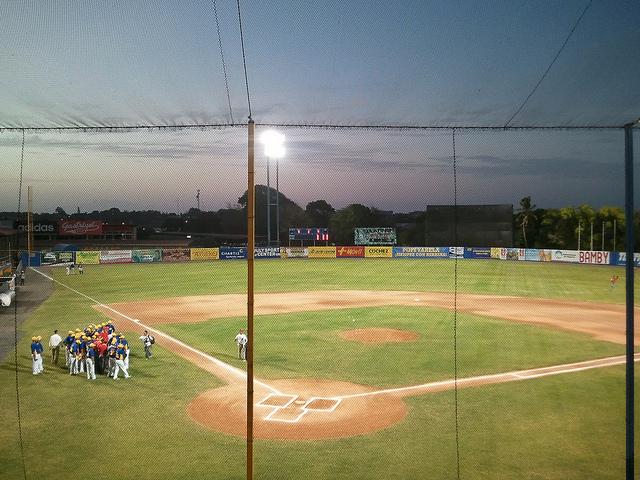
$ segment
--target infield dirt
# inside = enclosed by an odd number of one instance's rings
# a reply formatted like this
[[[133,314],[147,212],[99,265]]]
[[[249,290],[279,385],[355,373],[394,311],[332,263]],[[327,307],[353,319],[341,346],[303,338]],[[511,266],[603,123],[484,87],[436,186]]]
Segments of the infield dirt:
[[[380,391],[364,385],[318,379],[273,380],[263,381],[254,378],[254,437],[262,438],[301,440],[342,437],[368,433],[390,426],[401,420],[408,410],[402,397],[453,388],[453,383],[443,382],[436,386]],[[509,296],[491,296],[426,292],[341,290],[255,294],[255,315],[390,305],[428,306],[589,334],[596,339],[625,344],[625,305],[617,305]],[[228,384],[205,392],[193,400],[187,409],[194,420],[208,427],[234,435],[246,435],[247,399],[246,374],[241,370],[210,358],[173,339],[163,339],[163,346],[209,371]],[[246,315],[246,294],[230,294],[137,301],[94,307],[118,321],[120,328],[141,333],[145,325],[205,321],[211,319]],[[386,329],[358,329],[341,332],[341,337],[352,341],[373,342],[410,341],[418,336],[411,332]],[[504,378],[480,379],[458,386],[469,386],[498,381],[512,381],[517,379],[506,374]],[[116,311],[140,322],[125,320]],[[640,345],[640,336],[637,332],[634,339],[636,345]],[[124,320],[131,325],[122,325]]]

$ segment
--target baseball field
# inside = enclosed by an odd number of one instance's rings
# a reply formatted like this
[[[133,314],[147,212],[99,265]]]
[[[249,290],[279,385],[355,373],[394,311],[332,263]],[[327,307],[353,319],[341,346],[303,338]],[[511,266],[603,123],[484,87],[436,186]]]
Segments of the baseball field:
[[[625,368],[624,364],[625,286],[622,267],[477,260],[370,259],[256,260],[255,285],[254,473],[258,479],[403,479],[408,478],[467,479],[619,479],[625,472]],[[247,261],[206,262],[86,266],[84,275],[66,276],[63,267],[29,269],[26,277],[54,283],[54,292],[19,328],[23,335],[14,354],[1,363],[0,478],[67,478],[83,475],[123,478],[246,479],[246,363],[239,359],[234,337],[246,324]],[[111,320],[132,344],[129,379],[88,381],[84,375],[70,376],[67,368],[50,365],[46,342],[55,328],[63,332]],[[30,337],[41,334],[45,348],[44,373],[31,375]],[[147,328],[156,337],[152,358],[146,361],[140,335]],[[14,322],[10,311],[2,310],[2,323]],[[608,283],[613,274],[621,276],[614,290]]]

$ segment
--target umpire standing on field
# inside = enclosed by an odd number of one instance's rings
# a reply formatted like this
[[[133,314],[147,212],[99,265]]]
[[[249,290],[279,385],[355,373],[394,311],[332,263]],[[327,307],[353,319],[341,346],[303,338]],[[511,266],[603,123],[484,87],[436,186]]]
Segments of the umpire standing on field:
[[[52,355],[51,362],[53,365],[57,365],[59,356],[60,348],[60,344],[62,343],[62,339],[58,333],[58,330],[55,330],[53,335],[50,337],[49,344],[49,348],[51,349]]]
[[[240,329],[234,340],[237,342],[238,348],[238,358],[246,361],[247,358],[246,345],[248,341],[248,337],[244,333],[242,329]]]

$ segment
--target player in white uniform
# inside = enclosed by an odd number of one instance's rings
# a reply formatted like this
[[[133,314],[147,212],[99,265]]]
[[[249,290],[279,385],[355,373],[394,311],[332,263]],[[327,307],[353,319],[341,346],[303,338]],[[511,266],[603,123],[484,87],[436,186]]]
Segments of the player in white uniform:
[[[246,349],[246,345],[248,341],[248,337],[244,334],[241,328],[238,335],[236,335],[235,340],[238,346],[238,358],[246,362],[247,354]]]
[[[125,378],[131,378],[124,363],[124,359],[126,355],[126,347],[122,344],[118,344],[116,351],[115,369],[113,377],[114,381],[118,379],[119,370],[122,370]]]
[[[94,351],[95,343],[91,343],[87,346],[86,361],[86,365],[87,379],[96,380],[95,367],[95,349]]]

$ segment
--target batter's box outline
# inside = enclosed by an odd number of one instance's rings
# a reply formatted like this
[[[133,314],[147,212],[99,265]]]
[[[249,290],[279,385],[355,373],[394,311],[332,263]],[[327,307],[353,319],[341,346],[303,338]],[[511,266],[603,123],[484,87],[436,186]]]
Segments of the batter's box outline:
[[[298,398],[298,395],[270,394],[258,403],[257,402],[256,406],[263,406],[277,408],[286,408]]]
[[[310,411],[317,411],[330,412],[334,411],[337,407],[342,401],[342,399],[333,398],[317,397],[312,397],[302,408],[303,410]],[[317,403],[327,402],[332,404],[329,407],[319,408],[311,406],[314,402]]]
[[[274,408],[264,419],[267,421],[277,421],[291,423],[296,423],[310,411],[323,412],[332,412],[341,403],[342,399],[319,397],[312,397],[300,407],[300,413],[296,416],[286,416],[284,410],[292,404],[299,397],[295,395],[271,394],[255,405],[257,406]],[[324,406],[317,406],[319,404]]]

